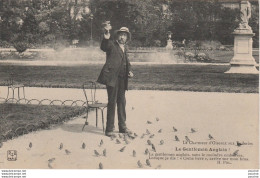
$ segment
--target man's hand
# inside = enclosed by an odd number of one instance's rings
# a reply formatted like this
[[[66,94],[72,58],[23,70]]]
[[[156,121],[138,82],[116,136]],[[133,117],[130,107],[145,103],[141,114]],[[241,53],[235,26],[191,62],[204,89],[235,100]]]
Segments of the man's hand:
[[[129,78],[133,78],[134,76],[133,72],[131,71],[129,71],[128,76]]]

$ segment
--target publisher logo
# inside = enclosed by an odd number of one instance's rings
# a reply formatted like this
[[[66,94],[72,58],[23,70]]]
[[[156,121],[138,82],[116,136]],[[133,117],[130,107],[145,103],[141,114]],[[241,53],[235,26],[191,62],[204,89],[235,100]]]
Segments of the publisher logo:
[[[17,159],[17,151],[15,150],[8,150],[7,153],[7,160],[10,161],[16,161]]]

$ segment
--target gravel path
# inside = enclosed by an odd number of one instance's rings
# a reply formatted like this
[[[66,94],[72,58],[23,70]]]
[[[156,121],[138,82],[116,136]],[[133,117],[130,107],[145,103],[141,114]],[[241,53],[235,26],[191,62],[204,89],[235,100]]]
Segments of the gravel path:
[[[127,138],[128,144],[117,134],[120,144],[116,144],[116,139],[112,140],[104,135],[102,131],[101,118],[97,129],[95,126],[95,112],[89,114],[89,125],[85,127],[84,131],[81,130],[84,123],[84,117],[75,118],[62,125],[58,125],[48,130],[37,131],[3,143],[3,145],[0,149],[0,168],[20,169],[25,168],[29,169],[34,168],[46,169],[50,168],[59,169],[98,169],[101,162],[104,169],[116,169],[120,168],[135,169],[139,168],[137,163],[139,159],[144,169],[150,169],[158,168],[167,169],[180,169],[184,168],[195,169],[201,168],[206,169],[211,169],[215,168],[222,169],[230,168],[249,169],[258,169],[258,112],[259,106],[258,102],[259,94],[216,93],[164,91],[141,91],[131,90],[126,93],[127,101],[127,126],[138,135],[135,139]],[[26,95],[27,99],[57,99],[64,100],[68,99],[77,100],[85,99],[83,93],[80,89],[31,88],[26,88]],[[17,150],[17,161],[7,161],[6,156],[8,150]],[[98,101],[106,101],[106,90],[97,90]],[[225,162],[221,161],[221,164],[217,164],[217,160],[233,153],[237,150],[237,156],[227,156],[229,160]],[[6,87],[0,87],[0,97],[5,97],[7,91]],[[154,145],[156,152],[154,152],[151,146],[147,144],[148,138]],[[233,145],[224,145],[227,144],[236,144],[236,141],[243,143],[240,147]],[[209,154],[208,159],[213,158],[206,161],[202,154]],[[155,153],[167,154],[167,156],[155,156]],[[94,150],[98,151],[101,156],[95,156]],[[151,166],[146,165],[146,159],[149,159]],[[146,147],[151,154],[145,155]],[[188,137],[192,141],[188,143],[185,141]],[[106,148],[106,156],[102,156],[103,152]],[[204,151],[199,150],[191,151],[191,149],[204,149]],[[52,158],[56,158],[50,163],[47,161]],[[215,138],[210,141],[209,134]],[[60,143],[63,143],[63,148],[59,149]],[[84,142],[86,146],[85,149],[81,149]],[[118,151],[125,146],[124,152]],[[136,153],[136,157],[133,157],[133,149]],[[161,157],[169,160],[157,160]],[[104,141],[100,147],[100,140]],[[172,130],[174,126],[178,131]],[[32,147],[28,148],[31,141]],[[66,153],[66,148],[71,153]],[[180,141],[176,141],[176,135]],[[191,128],[196,131],[192,133]],[[116,121],[116,131],[118,130]],[[147,129],[151,133],[147,134]],[[150,125],[147,121],[151,121]]]

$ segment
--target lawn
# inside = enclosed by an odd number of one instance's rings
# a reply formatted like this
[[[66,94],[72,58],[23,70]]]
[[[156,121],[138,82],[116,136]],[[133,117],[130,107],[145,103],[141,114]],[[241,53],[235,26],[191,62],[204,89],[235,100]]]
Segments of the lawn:
[[[258,86],[259,80],[258,75],[248,74],[229,74],[223,73],[229,69],[229,65],[134,65],[132,67],[135,77],[129,81],[129,89],[142,90],[171,90],[194,91],[217,92],[228,92],[251,93],[258,93]],[[77,66],[30,66],[4,65],[0,66],[0,85],[7,85],[7,80],[12,72],[14,75],[14,80],[22,83],[30,87],[56,87],[77,88],[81,88],[84,81],[92,80],[96,80],[103,65],[94,64],[89,65]],[[105,87],[99,84],[98,88],[103,88]]]
[[[0,106],[0,142],[4,140],[12,138],[32,131],[49,127],[51,124],[55,124],[60,123],[68,119],[81,113],[85,110],[81,107],[59,106],[51,105],[28,105],[22,104],[2,103]]]

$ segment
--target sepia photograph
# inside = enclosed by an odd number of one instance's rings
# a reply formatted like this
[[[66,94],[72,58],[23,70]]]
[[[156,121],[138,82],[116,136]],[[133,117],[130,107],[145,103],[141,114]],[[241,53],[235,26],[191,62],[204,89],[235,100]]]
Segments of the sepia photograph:
[[[1,176],[16,176],[26,178],[26,169],[55,170],[97,170],[101,169],[112,170],[177,170],[181,169],[210,170],[250,170],[246,176],[258,175],[259,163],[259,0],[0,0],[0,164]]]

